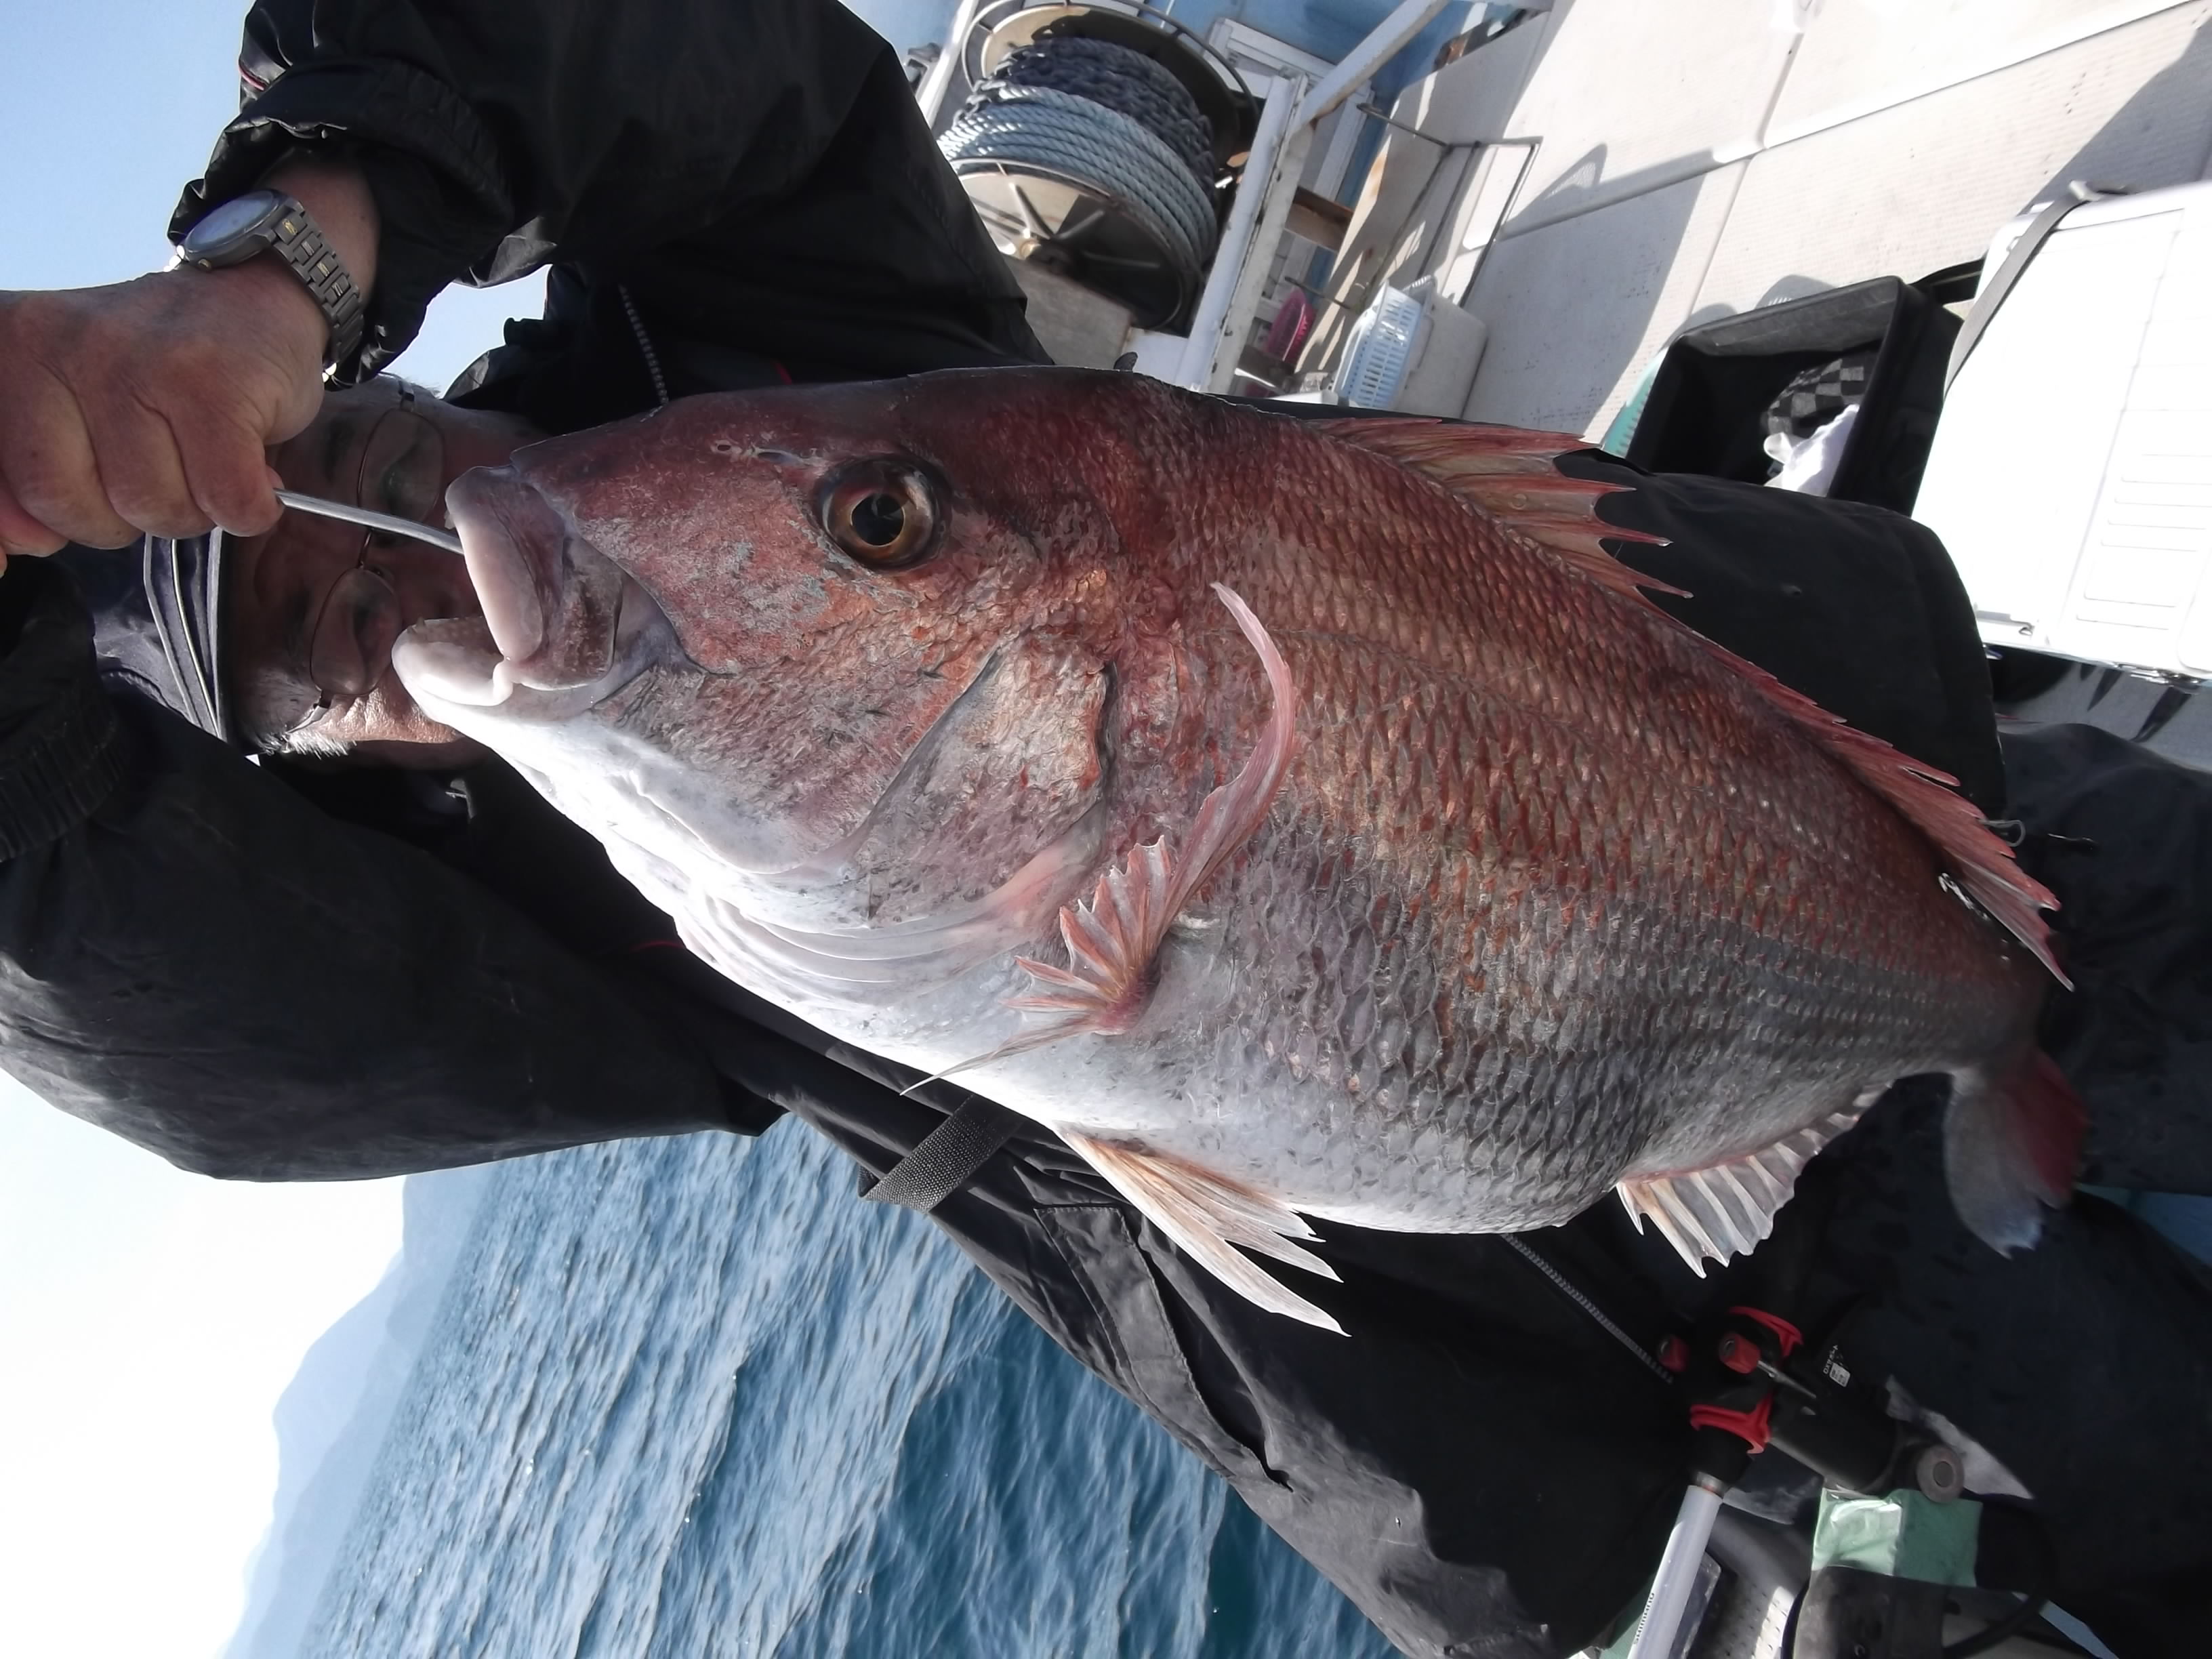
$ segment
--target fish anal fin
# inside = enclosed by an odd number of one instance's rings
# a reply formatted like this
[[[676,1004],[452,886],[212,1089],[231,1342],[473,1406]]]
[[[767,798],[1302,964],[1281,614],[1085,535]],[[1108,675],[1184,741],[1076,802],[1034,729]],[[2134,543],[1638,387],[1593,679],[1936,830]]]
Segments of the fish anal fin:
[[[1185,1252],[1232,1290],[1263,1309],[1340,1334],[1342,1328],[1332,1317],[1266,1273],[1235,1247],[1240,1246],[1334,1281],[1339,1276],[1327,1263],[1293,1240],[1313,1238],[1311,1229],[1288,1206],[1194,1164],[1127,1142],[1111,1141],[1061,1128],[1061,1139],[1093,1165],[1108,1182]]]
[[[1856,1103],[1851,1109],[1836,1112],[1766,1146],[1741,1156],[1697,1170],[1624,1178],[1616,1189],[1639,1231],[1649,1219],[1700,1278],[1707,1259],[1723,1262],[1752,1250],[1771,1233],[1774,1216],[1792,1194],[1796,1176],[1818,1152],[1856,1121],[1865,1107]]]
[[[2040,1231],[2042,1208],[2062,1206],[2070,1194],[2087,1121],[2083,1103],[2054,1062],[2039,1049],[2033,1049],[1999,1073],[1966,1073],[1954,1074],[1944,1135],[1947,1182],[1954,1207],[1969,1230],[2002,1254],[2033,1244]]]
[[[1650,592],[1680,592],[1624,566],[1604,550],[1601,538],[1650,542],[1661,539],[1603,522],[1593,511],[1595,499],[1625,487],[1569,478],[1552,466],[1556,457],[1592,447],[1571,435],[1405,416],[1316,422],[1329,436],[1395,460],[1470,502],[1616,594],[1648,605]],[[2019,867],[2011,848],[1989,830],[1978,809],[1954,791],[1956,780],[1845,724],[1768,673],[1671,618],[1709,653],[1747,679],[1764,698],[1925,836],[1967,897],[2022,943],[2062,985],[2069,984],[2053,952],[2041,912],[2057,908],[2053,895]]]
[[[1150,998],[1157,952],[1183,905],[1263,823],[1288,769],[1293,752],[1297,693],[1288,665],[1263,626],[1233,591],[1217,582],[1214,590],[1261,659],[1271,691],[1272,708],[1254,750],[1234,776],[1213,790],[1202,801],[1180,851],[1171,854],[1162,840],[1144,845],[1099,879],[1090,899],[1061,907],[1058,921],[1070,961],[1064,969],[1021,957],[1015,960],[1037,982],[1035,990],[1008,1001],[1013,1008],[1058,1016],[1042,1033],[1055,1039],[1083,1032],[1111,1036],[1131,1030]]]

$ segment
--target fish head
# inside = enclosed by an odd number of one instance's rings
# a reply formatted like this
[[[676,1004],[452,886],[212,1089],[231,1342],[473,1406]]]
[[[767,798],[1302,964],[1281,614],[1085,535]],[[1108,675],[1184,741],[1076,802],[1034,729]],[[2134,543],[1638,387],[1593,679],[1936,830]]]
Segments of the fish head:
[[[946,916],[988,900],[1028,869],[1024,918],[1095,851],[1083,832],[1104,787],[1107,693],[1125,643],[1146,632],[1140,565],[1118,555],[1156,510],[1114,430],[1052,377],[987,370],[884,384],[781,390],[688,398],[642,418],[521,449],[507,466],[465,474],[447,495],[483,617],[417,625],[394,652],[400,676],[424,708],[515,763],[563,811],[599,835],[634,879],[649,866],[656,896],[704,885],[757,918],[873,927]]]

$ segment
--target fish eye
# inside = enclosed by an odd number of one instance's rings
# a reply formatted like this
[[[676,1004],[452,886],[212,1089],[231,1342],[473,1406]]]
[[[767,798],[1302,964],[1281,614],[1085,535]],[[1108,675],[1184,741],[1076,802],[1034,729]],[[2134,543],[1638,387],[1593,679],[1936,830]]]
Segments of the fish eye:
[[[840,550],[872,569],[896,569],[915,565],[934,550],[941,523],[933,483],[916,465],[901,459],[880,458],[846,464],[825,477],[817,495],[817,512],[823,528]]]

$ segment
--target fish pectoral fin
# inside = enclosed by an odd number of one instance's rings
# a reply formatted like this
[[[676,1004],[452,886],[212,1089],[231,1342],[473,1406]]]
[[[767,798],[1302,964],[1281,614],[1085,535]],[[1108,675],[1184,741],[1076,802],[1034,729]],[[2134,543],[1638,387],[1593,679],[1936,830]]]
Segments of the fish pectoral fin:
[[[1839,1111],[1750,1154],[1698,1170],[1625,1179],[1615,1188],[1640,1232],[1647,1217],[1697,1275],[1703,1277],[1706,1258],[1724,1263],[1738,1254],[1747,1254],[1771,1233],[1774,1216],[1792,1194],[1796,1176],[1816,1153],[1857,1121],[1875,1095],[1869,1095],[1847,1110]]]
[[[1239,1251],[1237,1245],[1334,1281],[1340,1277],[1325,1261],[1292,1240],[1315,1237],[1309,1225],[1286,1205],[1195,1164],[1139,1146],[1103,1140],[1062,1128],[1060,1138],[1095,1168],[1107,1182],[1186,1253],[1232,1290],[1263,1309],[1341,1334],[1341,1327],[1330,1316],[1286,1287]]]
[[[1214,590],[1261,659],[1273,696],[1271,713],[1253,753],[1232,778],[1211,792],[1201,803],[1180,854],[1171,855],[1162,840],[1140,847],[1099,880],[1090,900],[1061,907],[1058,919],[1070,962],[1065,969],[1022,957],[1015,960],[1037,983],[1034,992],[1009,1000],[1010,1007],[1060,1017],[1032,1035],[1047,1041],[1085,1032],[1117,1036],[1133,1026],[1151,995],[1156,953],[1184,904],[1264,821],[1287,771],[1293,748],[1297,692],[1288,666],[1263,626],[1235,592],[1218,582]]]

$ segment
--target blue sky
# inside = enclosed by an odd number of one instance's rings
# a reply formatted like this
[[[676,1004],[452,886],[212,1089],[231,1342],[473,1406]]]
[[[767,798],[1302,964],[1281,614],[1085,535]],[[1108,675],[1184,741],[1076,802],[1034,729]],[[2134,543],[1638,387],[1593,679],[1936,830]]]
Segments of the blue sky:
[[[9,1500],[0,1506],[0,1650],[26,1655],[207,1656],[220,1651],[244,1605],[245,1565],[265,1525],[276,1468],[270,1412],[309,1341],[374,1284],[398,1243],[398,1184],[257,1188],[198,1180],[51,1109],[0,1078],[0,1329],[7,1332],[7,1363],[0,1367],[0,1420],[10,1425]],[[167,213],[234,104],[238,11],[202,0],[0,9],[0,287],[65,286],[120,280],[161,263]]]
[[[398,1182],[257,1187],[200,1181],[48,1107],[0,1078],[0,1328],[7,1333],[6,1363],[0,1366],[0,1420],[9,1424],[7,1501],[0,1506],[0,1651],[97,1659],[218,1653],[244,1607],[246,1565],[266,1525],[277,1471],[270,1411],[312,1340],[374,1285],[398,1243]]]
[[[220,1652],[243,1608],[246,1565],[265,1527],[276,1473],[270,1410],[313,1339],[372,1287],[398,1244],[398,1182],[258,1187],[200,1180],[51,1109],[0,1076],[0,1421],[10,1425],[5,1504],[0,1504],[0,1652],[90,1659],[186,1659]],[[234,64],[242,8],[226,0],[112,0],[74,7],[17,0],[0,10],[0,289],[65,287],[125,280],[162,262],[167,214],[236,104]],[[538,311],[543,285],[534,279],[496,291],[447,295],[398,369],[441,386],[497,337],[502,319]],[[860,7],[901,45],[929,37],[939,0],[876,0]]]
[[[53,1110],[0,1077],[0,1330],[7,1331],[7,1364],[0,1366],[0,1419],[12,1425],[8,1502],[0,1507],[0,1651],[94,1658],[219,1653],[244,1606],[246,1565],[265,1527],[276,1473],[272,1407],[314,1336],[372,1287],[399,1243],[399,1183],[264,1187],[203,1181]],[[64,287],[123,280],[162,262],[168,211],[235,105],[239,9],[207,0],[0,9],[0,288]],[[539,282],[447,300],[402,368],[440,386],[497,337],[505,316],[537,313]]]

